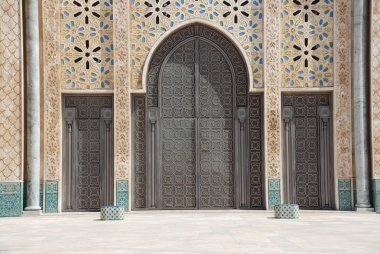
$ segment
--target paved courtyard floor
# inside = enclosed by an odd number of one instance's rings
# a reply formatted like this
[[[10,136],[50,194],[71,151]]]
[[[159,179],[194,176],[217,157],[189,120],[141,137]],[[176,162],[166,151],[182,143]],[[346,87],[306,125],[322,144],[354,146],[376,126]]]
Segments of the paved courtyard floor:
[[[155,212],[127,212],[125,221],[100,221],[98,213],[78,213],[33,217],[9,218],[0,218],[0,253],[109,253],[262,253],[375,253],[380,253],[380,214],[369,213],[365,214],[350,212],[302,212],[300,220],[274,220],[272,212],[232,211],[163,211]]]

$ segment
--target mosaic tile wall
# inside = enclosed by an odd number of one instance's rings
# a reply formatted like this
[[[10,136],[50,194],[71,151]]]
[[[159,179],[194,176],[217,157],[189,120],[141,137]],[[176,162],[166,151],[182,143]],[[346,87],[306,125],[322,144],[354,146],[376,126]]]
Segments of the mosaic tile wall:
[[[131,84],[132,88],[137,89],[142,87],[142,69],[146,58],[151,48],[161,35],[174,27],[184,21],[196,18],[204,19],[215,25],[223,28],[234,36],[245,50],[251,62],[253,74],[253,82],[255,87],[263,87],[263,0],[227,0],[223,1],[213,0],[196,0],[192,1],[182,0],[131,0],[131,14],[130,12],[131,24],[130,30],[131,38]]]
[[[23,198],[22,183],[20,182],[10,182],[6,183],[2,182],[4,183],[0,183],[0,217],[12,217],[21,216],[23,208],[23,201],[22,203]]]
[[[334,0],[316,0],[312,1],[304,0],[282,0],[281,27],[282,42],[281,45],[281,70],[282,74],[281,81],[283,87],[316,87],[333,86],[334,82],[334,53],[333,49],[334,39],[334,31],[333,27],[334,21]]]
[[[372,115],[372,154],[373,176],[375,178],[380,178],[380,71],[379,73],[380,65],[380,1],[372,1],[372,18],[371,45],[372,54],[371,64],[372,70],[371,75]]]
[[[120,180],[116,181],[116,205],[124,207],[125,211],[128,211],[129,207],[129,194],[128,181],[125,181]]]
[[[17,0],[12,1],[0,1],[0,93],[0,181],[9,181],[22,180],[22,84],[22,72],[21,61],[22,63],[21,42],[20,13],[20,2]]]
[[[373,197],[374,200],[373,204],[375,209],[375,212],[380,213],[380,179],[377,179],[372,181]]]
[[[338,179],[338,185],[339,205],[339,210],[344,211],[352,211],[353,209],[352,189],[352,179]]]
[[[274,206],[281,204],[281,183],[280,179],[269,179],[268,182],[268,209],[272,210],[273,208],[274,210]]]
[[[59,200],[58,193],[58,181],[45,181],[45,193],[44,212],[47,213],[57,213],[59,209],[58,200]]]
[[[113,0],[60,0],[60,33],[61,61],[62,66],[61,71],[62,89],[112,89],[114,85],[113,83],[114,62],[113,29]]]

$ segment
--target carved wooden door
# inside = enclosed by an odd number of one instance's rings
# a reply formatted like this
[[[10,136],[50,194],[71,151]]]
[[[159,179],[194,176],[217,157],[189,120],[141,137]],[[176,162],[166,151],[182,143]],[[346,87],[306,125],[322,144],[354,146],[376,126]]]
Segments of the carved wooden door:
[[[64,168],[64,178],[63,187],[64,191],[63,210],[70,211],[77,211],[98,210],[101,205],[109,205],[113,204],[113,150],[112,144],[113,136],[112,132],[113,127],[112,120],[113,116],[112,107],[112,97],[108,96],[64,96],[64,156],[63,160]]]
[[[301,94],[297,95],[283,95],[284,142],[285,186],[285,202],[299,204],[300,208],[305,209],[329,209],[333,207],[333,192],[334,194],[333,181],[334,177],[333,173],[331,157],[331,145],[332,141],[330,111],[330,96],[327,94]]]
[[[133,95],[133,126],[132,141],[134,145],[133,156],[132,184],[133,198],[132,208],[167,209],[207,209],[246,208],[263,208],[264,204],[263,200],[262,125],[262,95],[248,95],[247,69],[239,53],[231,42],[221,35],[208,27],[200,25],[196,25],[183,28],[165,40],[152,57],[147,78],[147,95]]]

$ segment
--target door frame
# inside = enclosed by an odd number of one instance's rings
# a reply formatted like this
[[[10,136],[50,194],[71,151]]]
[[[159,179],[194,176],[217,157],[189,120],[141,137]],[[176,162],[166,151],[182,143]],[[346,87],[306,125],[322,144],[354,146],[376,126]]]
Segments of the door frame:
[[[292,92],[281,92],[281,126],[282,158],[282,187],[284,203],[296,203],[296,190],[296,179],[291,179],[291,172],[289,172],[289,168],[295,168],[295,155],[294,151],[295,145],[295,128],[293,120],[293,112],[284,107],[284,96],[293,95],[329,95],[329,106],[317,106],[318,142],[318,167],[320,180],[319,181],[319,188],[320,204],[319,208],[302,208],[305,210],[336,210],[336,193],[335,188],[336,184],[335,179],[336,172],[334,166],[334,113],[333,109],[334,105],[334,100],[333,92],[318,91],[314,92],[304,91],[296,91]],[[324,141],[320,134],[322,128],[321,121],[325,122],[329,125]],[[328,177],[327,182],[323,182],[323,173],[321,167],[328,168],[323,171],[328,170],[327,175]],[[321,165],[322,161],[322,153],[327,154],[329,158],[325,165]],[[330,203],[330,207],[323,207],[323,201],[327,199]],[[293,140],[288,135],[286,128],[289,128],[289,134],[293,136]],[[327,190],[323,189],[323,184],[328,185]],[[321,147],[320,143],[328,145]],[[328,112],[322,108],[327,108]],[[288,125],[284,123],[288,121]],[[293,192],[293,198],[291,196]]]
[[[74,146],[74,142],[78,140],[78,124],[76,120],[77,114],[77,108],[66,108],[65,103],[65,98],[70,97],[110,97],[112,100],[112,106],[111,111],[106,108],[100,108],[100,132],[110,132],[107,136],[100,135],[100,148],[102,151],[102,147],[106,149],[105,153],[100,153],[100,170],[104,167],[108,168],[107,172],[100,171],[100,207],[102,206],[102,199],[106,198],[108,201],[103,201],[113,205],[115,201],[115,187],[114,152],[114,98],[113,94],[105,93],[94,94],[76,93],[66,93],[61,95],[62,119],[62,190],[61,211],[64,212],[86,212],[99,211],[99,209],[77,209],[72,206],[72,202],[76,199],[76,191],[72,191],[71,186],[76,186],[75,172],[72,171],[78,171],[78,146]],[[69,127],[67,121],[73,122],[71,128],[72,137],[68,137]],[[105,157],[109,157],[108,163],[104,163],[106,159]],[[65,158],[72,158],[71,163]],[[109,141],[107,147],[107,139]],[[71,209],[69,206],[71,201]]]

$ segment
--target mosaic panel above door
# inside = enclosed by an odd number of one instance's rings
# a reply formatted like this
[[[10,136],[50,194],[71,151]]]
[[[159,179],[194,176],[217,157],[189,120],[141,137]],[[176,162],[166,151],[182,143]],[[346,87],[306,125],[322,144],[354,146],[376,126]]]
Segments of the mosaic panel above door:
[[[181,0],[131,0],[131,11],[130,15],[131,21],[131,67],[132,71],[131,83],[131,87],[137,89],[142,88],[142,71],[147,55],[156,41],[165,33],[182,22],[195,18],[207,20],[211,23],[224,29],[233,35],[245,50],[251,62],[253,75],[253,83],[254,87],[263,87],[263,0],[227,0],[223,1],[209,0],[198,0],[193,1]]]

